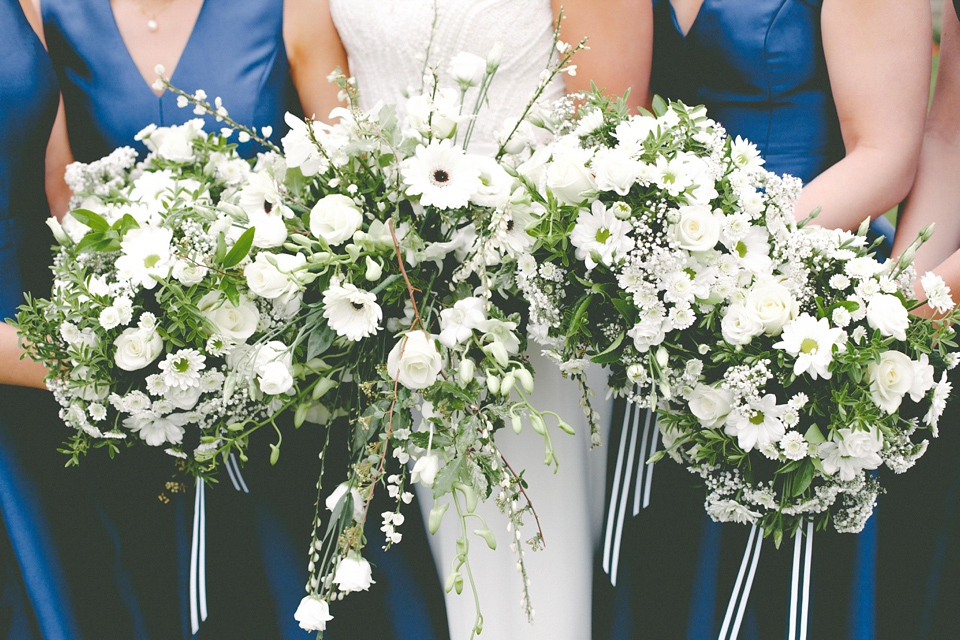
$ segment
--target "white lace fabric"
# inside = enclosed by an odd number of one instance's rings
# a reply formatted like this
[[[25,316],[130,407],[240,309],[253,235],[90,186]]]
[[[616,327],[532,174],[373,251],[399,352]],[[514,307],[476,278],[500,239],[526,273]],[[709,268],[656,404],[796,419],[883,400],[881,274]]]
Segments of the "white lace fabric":
[[[427,67],[437,69],[442,86],[456,86],[447,72],[450,58],[463,50],[484,57],[498,40],[504,44],[502,61],[488,92],[488,103],[481,108],[470,150],[483,153],[495,148],[495,134],[502,129],[506,120],[519,117],[539,82],[540,76],[552,54],[553,16],[549,0],[330,0],[331,15],[347,53],[350,72],[357,80],[361,105],[366,110],[377,102],[400,103],[407,88],[418,92],[422,84],[425,54],[430,46]],[[540,100],[551,102],[563,96],[562,81],[556,79]],[[466,95],[464,113],[470,112],[476,98],[475,88]]]

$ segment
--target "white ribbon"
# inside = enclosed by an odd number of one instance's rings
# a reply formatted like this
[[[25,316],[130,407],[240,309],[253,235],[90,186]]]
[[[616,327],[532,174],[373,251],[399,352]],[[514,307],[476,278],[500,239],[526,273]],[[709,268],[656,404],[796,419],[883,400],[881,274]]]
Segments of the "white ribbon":
[[[192,634],[196,634],[199,629],[199,623],[206,620],[207,616],[205,565],[205,484],[202,478],[197,478],[195,494],[195,505],[189,581],[189,592],[191,623]]]
[[[718,640],[735,640],[738,636],[750,594],[762,546],[763,536],[758,534],[758,525],[752,524],[748,540],[736,581],[725,615]],[[737,613],[734,619],[734,609]]]
[[[603,568],[610,576],[612,586],[616,585],[623,528],[631,490],[633,491],[633,516],[649,505],[652,482],[653,465],[646,460],[657,451],[658,433],[655,412],[628,402],[625,409],[606,522],[602,560]],[[642,436],[638,437],[641,411],[645,414]],[[633,481],[635,462],[637,466],[635,485]],[[638,441],[640,445],[639,458],[637,452]]]
[[[806,531],[798,530],[795,536],[794,554],[791,584],[790,611],[790,623],[788,640],[806,640],[808,631],[809,611],[809,598],[811,573],[813,534],[814,530],[813,522],[809,521],[806,526]],[[804,537],[806,538],[806,545],[801,544]],[[800,607],[798,612],[798,599]]]
[[[230,479],[236,491],[245,493],[249,493],[249,490],[241,473],[236,457],[234,453],[230,453],[229,455],[224,455],[225,466]]]

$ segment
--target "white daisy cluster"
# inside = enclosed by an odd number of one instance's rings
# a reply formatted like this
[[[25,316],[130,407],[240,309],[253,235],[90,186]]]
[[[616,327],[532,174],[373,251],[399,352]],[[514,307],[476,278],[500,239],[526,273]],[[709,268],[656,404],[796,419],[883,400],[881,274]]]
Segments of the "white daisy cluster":
[[[546,208],[534,232],[536,253],[517,261],[516,284],[530,304],[532,335],[553,349],[553,359],[562,365],[587,355],[611,368],[611,386],[632,401],[662,410],[661,431],[667,454],[706,475],[708,488],[707,509],[715,519],[760,522],[767,528],[792,528],[798,518],[836,518],[841,529],[861,528],[876,495],[876,485],[863,479],[882,464],[903,472],[926,450],[925,441],[912,439],[919,425],[934,434],[950,388],[944,372],[954,361],[943,341],[954,334],[948,323],[911,317],[914,279],[909,256],[882,264],[868,245],[866,222],[856,234],[795,222],[793,208],[802,186],[797,179],[766,172],[756,147],[742,138],[729,139],[702,109],[658,102],[654,114],[625,116],[601,96],[594,96],[578,122],[517,169]],[[937,276],[929,273],[920,280],[929,305],[940,314],[955,314],[949,290]],[[560,282],[542,277],[547,265],[563,266]]]

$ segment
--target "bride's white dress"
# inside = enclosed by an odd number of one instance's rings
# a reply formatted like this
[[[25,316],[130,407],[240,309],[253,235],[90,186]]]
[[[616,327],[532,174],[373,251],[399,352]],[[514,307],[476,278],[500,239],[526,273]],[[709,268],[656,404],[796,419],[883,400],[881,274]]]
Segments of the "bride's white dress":
[[[507,548],[512,539],[506,528],[507,521],[491,502],[478,508],[497,537],[498,551],[490,551],[479,537],[471,536],[471,562],[484,616],[483,637],[498,640],[549,639],[554,640],[585,640],[590,638],[593,555],[601,524],[606,450],[589,448],[589,431],[579,403],[580,391],[574,382],[562,379],[557,369],[531,346],[531,358],[536,371],[536,390],[530,402],[534,407],[556,411],[577,429],[576,437],[554,430],[553,440],[560,467],[557,474],[543,464],[543,440],[527,426],[519,437],[508,428],[498,433],[497,445],[515,470],[525,469],[530,494],[544,530],[545,550],[525,554],[536,623],[529,626],[521,608],[521,579],[516,568],[516,556]],[[442,85],[454,86],[446,75],[448,61],[463,50],[485,57],[497,40],[504,44],[501,64],[488,93],[490,103],[481,110],[471,142],[471,151],[481,153],[495,151],[494,135],[508,117],[518,118],[536,87],[552,50],[553,16],[549,0],[330,0],[330,9],[360,93],[361,106],[368,109],[378,101],[400,103],[405,89],[421,87],[425,53],[433,35],[427,64],[438,69]],[[475,615],[473,598],[466,592],[446,594],[446,603],[451,639],[469,638]],[[430,541],[442,585],[454,557],[460,523],[448,512],[438,533]],[[599,391],[593,405],[601,414],[599,425],[609,425],[609,403],[603,400],[604,375],[597,369],[589,381]],[[433,505],[432,491],[418,486],[418,495],[425,515]],[[549,87],[543,99],[556,99],[564,94],[560,81]],[[533,518],[528,517],[526,539],[536,530]]]

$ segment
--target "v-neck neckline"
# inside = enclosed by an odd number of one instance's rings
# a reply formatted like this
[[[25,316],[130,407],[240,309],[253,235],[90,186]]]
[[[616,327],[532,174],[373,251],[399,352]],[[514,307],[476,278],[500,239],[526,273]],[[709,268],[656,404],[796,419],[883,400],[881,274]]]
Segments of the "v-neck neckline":
[[[664,0],[667,2],[673,23],[676,30],[682,38],[686,39],[693,31],[696,27],[702,13],[704,6],[710,0],[702,0],[696,14],[687,31],[684,33],[679,24],[673,3],[669,0]]]
[[[118,39],[127,59],[135,72],[151,95],[159,101],[166,93],[166,89],[158,95],[153,91],[152,84],[144,76],[133,57],[121,32],[110,0],[104,0],[114,33]],[[178,57],[174,68],[167,77],[172,82],[181,62],[193,43],[207,7],[208,1],[204,0],[198,13],[187,40]]]

